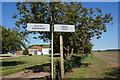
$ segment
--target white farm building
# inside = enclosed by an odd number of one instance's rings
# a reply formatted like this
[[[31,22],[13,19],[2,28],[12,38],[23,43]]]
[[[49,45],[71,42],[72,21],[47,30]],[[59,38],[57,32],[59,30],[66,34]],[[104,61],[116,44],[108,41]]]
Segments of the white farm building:
[[[36,46],[30,47],[29,50],[28,48],[29,54],[36,55],[49,55],[50,49],[50,45],[43,45],[42,47]]]

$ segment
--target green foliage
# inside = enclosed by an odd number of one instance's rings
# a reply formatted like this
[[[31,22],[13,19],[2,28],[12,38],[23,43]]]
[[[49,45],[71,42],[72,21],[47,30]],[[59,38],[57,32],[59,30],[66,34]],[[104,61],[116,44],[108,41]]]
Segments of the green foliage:
[[[74,54],[71,58],[71,60],[64,60],[64,66],[65,72],[67,72],[71,70],[73,68],[77,67],[81,65],[81,61],[85,56],[85,54],[82,54],[78,55]],[[61,67],[60,62],[59,58],[58,60],[57,58],[55,61],[54,59],[54,64],[56,67],[56,73],[60,71],[61,68],[59,67]]]
[[[24,55],[28,55],[28,53],[29,53],[27,48],[26,48],[23,53]]]
[[[46,66],[44,69],[45,72],[50,72],[50,66]]]
[[[4,62],[7,62],[12,64],[10,65],[14,64],[10,62],[23,62],[21,63],[23,64],[20,63],[19,65],[9,66],[0,66],[1,69],[2,67],[2,75],[0,76],[3,76],[14,73],[22,71],[27,70],[32,67],[37,65],[41,65],[40,66],[47,63],[48,61],[49,63],[49,58],[51,58],[47,55],[43,56],[45,55],[41,56],[23,56],[17,57],[5,58],[1,60],[0,59],[0,63],[3,63],[4,65]],[[17,64],[19,63],[15,63]]]
[[[85,54],[86,53],[91,53],[91,50],[93,46],[93,44],[88,41],[86,41],[84,45]]]
[[[17,14],[16,13],[12,15],[14,16],[11,18],[17,18]]]
[[[82,46],[80,49],[76,50],[76,54],[82,54],[83,53],[83,49],[84,47],[84,53],[86,54],[87,53],[91,53],[91,48],[92,50],[93,45],[90,41],[86,41],[85,43],[84,41],[84,46],[82,43],[83,48]]]
[[[84,52],[80,49],[79,48],[75,54],[82,54]]]
[[[97,51],[100,52],[100,50]]]
[[[73,57],[79,57],[77,58],[83,59],[84,58],[86,54],[81,54],[77,55],[73,55]]]
[[[67,70],[69,66],[70,65],[68,60],[64,60],[64,69],[66,69]]]
[[[75,25],[75,33],[64,33],[56,32],[54,36],[54,52],[59,52],[59,35],[61,34],[63,35],[63,39],[65,43],[64,42],[64,46],[66,49],[69,44],[70,48],[74,48],[74,52],[76,52],[79,48],[84,47],[80,45],[82,45],[82,42],[90,42],[90,41],[94,36],[98,39],[101,38],[102,33],[107,31],[106,24],[111,23],[111,22],[113,19],[113,17],[111,17],[111,13],[103,14],[102,15],[102,10],[98,8],[96,8],[95,12],[93,8],[87,8],[83,6],[82,5],[80,2],[48,2],[50,3],[44,2],[33,2],[35,3],[27,2],[19,2],[16,5],[18,12],[19,10],[19,14],[17,14],[17,16],[19,19],[20,20],[15,22],[16,26],[21,28],[20,24],[21,25],[23,26],[21,27],[25,30],[26,34],[27,35],[31,33],[35,34],[38,33],[40,34],[39,39],[43,39],[43,41],[48,42],[50,41],[51,37],[49,32],[33,32],[35,31],[30,32],[26,31],[26,23],[45,23],[50,24],[51,22],[55,24],[64,24]],[[87,48],[84,50],[87,52],[90,51],[91,47],[90,45],[90,49],[87,45],[85,47]],[[15,16],[16,19],[16,14],[14,14],[13,17]],[[67,53],[65,49],[64,51],[66,53]],[[51,19],[51,15],[52,17],[52,22]],[[33,38],[37,39],[36,37]],[[86,49],[88,49],[90,50],[86,50]]]
[[[29,42],[28,41],[27,35],[26,37],[23,33],[19,33],[19,30],[15,28],[13,29],[8,28],[7,30],[3,25],[2,27],[2,53],[5,54],[8,52],[14,53],[15,52],[22,49],[21,46],[25,48],[26,48],[26,46],[24,42],[25,41]]]

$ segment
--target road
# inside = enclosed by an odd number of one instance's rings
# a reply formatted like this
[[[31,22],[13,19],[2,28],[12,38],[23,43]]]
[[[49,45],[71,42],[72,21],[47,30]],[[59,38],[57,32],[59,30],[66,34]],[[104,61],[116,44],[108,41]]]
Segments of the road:
[[[24,56],[22,55],[9,54],[0,54],[0,59],[8,58],[15,57]]]

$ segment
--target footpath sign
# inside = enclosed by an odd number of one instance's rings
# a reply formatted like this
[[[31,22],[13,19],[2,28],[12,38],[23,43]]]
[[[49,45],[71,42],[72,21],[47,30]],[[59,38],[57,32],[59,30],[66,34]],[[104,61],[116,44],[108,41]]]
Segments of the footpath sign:
[[[51,70],[52,80],[53,80],[53,32],[75,32],[75,26],[73,25],[67,25],[57,24],[53,24],[55,25],[51,25]],[[34,23],[27,23],[27,31],[50,31],[50,24],[46,24]],[[61,64],[61,78],[64,78],[64,61],[63,58],[64,60],[63,55],[63,38],[61,34],[60,37],[60,50]],[[54,31],[53,29],[54,26]]]
[[[73,25],[66,25],[58,24],[54,24],[54,32],[75,32],[75,26]]]
[[[32,23],[27,23],[27,31],[50,31],[50,24],[44,24]]]

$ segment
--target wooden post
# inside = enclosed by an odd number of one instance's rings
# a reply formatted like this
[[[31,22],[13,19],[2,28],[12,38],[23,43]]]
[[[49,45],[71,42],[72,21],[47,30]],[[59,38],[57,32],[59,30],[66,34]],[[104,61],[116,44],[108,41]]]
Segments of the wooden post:
[[[56,76],[56,74],[55,76],[56,70],[56,65],[54,63],[54,80]]]
[[[53,26],[55,25],[51,24],[51,76],[52,80],[53,80]]]
[[[64,78],[64,64],[63,51],[63,38],[61,34],[60,37],[60,51],[61,63],[61,78]]]

